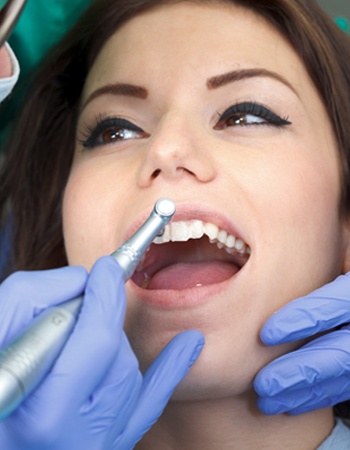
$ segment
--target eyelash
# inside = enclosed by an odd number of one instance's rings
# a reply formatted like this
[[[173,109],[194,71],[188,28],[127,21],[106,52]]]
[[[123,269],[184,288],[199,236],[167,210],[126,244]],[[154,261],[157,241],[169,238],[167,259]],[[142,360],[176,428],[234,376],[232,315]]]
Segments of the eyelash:
[[[231,106],[225,110],[222,114],[218,113],[219,117],[218,123],[215,125],[214,129],[219,130],[226,128],[228,126],[239,126],[268,125],[277,127],[281,127],[292,124],[287,117],[282,118],[261,104],[253,102],[242,102]],[[247,120],[247,116],[253,116],[264,121],[260,122],[248,123],[243,120]],[[233,119],[234,121],[231,125],[227,125],[227,122]]]
[[[135,134],[140,134],[139,138],[149,136],[142,129],[126,119],[118,117],[106,117],[100,116],[95,119],[95,125],[85,125],[85,129],[82,133],[82,139],[79,139],[79,143],[85,148],[88,149],[121,141],[125,139],[125,132],[131,132]],[[115,138],[110,143],[103,140],[107,132],[111,138],[114,134]],[[135,135],[133,138],[137,138]]]
[[[145,137],[149,137],[149,134],[133,123],[123,118],[117,117],[108,117],[98,116],[95,120],[95,126],[86,125],[79,143],[86,149],[91,149],[100,146],[107,145],[125,140],[125,132],[134,133],[133,139],[139,139]],[[266,107],[258,103],[252,102],[242,102],[231,106],[225,110],[222,114],[218,113],[219,117],[218,121],[214,128],[216,130],[221,130],[228,127],[247,126],[257,126],[265,125],[279,127],[283,127],[291,124],[287,117],[283,118],[279,116]],[[250,123],[246,122],[248,115],[263,120]],[[104,137],[105,137],[114,137],[110,142],[105,142]],[[109,132],[108,136],[103,135]],[[231,124],[228,122],[234,120]]]

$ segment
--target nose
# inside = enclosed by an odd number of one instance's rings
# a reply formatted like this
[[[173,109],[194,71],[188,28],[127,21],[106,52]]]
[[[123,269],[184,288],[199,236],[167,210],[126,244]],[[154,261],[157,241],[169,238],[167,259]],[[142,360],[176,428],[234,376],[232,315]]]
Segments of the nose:
[[[192,125],[190,119],[184,120],[177,119],[175,116],[165,118],[151,135],[144,154],[144,159],[142,163],[139,175],[139,183],[141,187],[149,187],[156,179],[159,181],[176,182],[185,178],[202,183],[207,183],[211,181],[215,178],[215,169],[213,161],[208,148],[208,143],[203,135],[198,128]]]

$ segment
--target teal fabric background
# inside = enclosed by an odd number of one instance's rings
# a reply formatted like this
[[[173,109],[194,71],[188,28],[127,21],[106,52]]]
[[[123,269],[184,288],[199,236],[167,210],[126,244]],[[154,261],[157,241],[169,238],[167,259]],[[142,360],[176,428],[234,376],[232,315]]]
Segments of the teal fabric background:
[[[67,31],[77,20],[82,13],[91,2],[91,0],[28,0],[24,10],[9,40],[10,44],[18,58],[20,62],[22,72],[24,76],[32,69],[49,50]]]
[[[16,114],[18,114],[23,96],[26,90],[28,76],[39,62],[74,24],[82,13],[90,4],[92,0],[28,0],[21,16],[15,28],[10,37],[9,42],[19,61],[21,69],[21,72],[18,84],[10,98],[3,103],[0,108],[0,147],[2,151],[4,141],[10,126]],[[0,6],[4,5],[6,0],[0,0]]]

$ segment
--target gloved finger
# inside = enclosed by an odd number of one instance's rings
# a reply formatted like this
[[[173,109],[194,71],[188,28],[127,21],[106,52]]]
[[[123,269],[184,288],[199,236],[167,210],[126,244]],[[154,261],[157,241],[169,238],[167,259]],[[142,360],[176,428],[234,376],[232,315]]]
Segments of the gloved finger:
[[[45,379],[40,388],[40,394],[46,403],[49,397],[51,402],[46,406],[51,409],[50,405],[55,404],[55,413],[59,416],[67,407],[66,402],[69,402],[69,409],[78,409],[88,398],[103,379],[116,357],[121,345],[122,329],[126,305],[124,284],[121,270],[115,260],[110,257],[102,257],[92,268],[87,284],[82,309],[75,327],[61,354],[57,360],[49,376]]]
[[[299,407],[292,409],[288,411],[289,415],[297,415],[312,411],[316,409],[320,409],[334,406],[338,404],[348,400],[350,396],[350,390],[347,390],[342,393],[327,398],[327,397],[320,399],[316,402],[312,397],[309,402],[305,402],[304,404]]]
[[[142,386],[142,375],[139,369],[138,361],[130,345],[125,333],[122,333],[120,348],[112,366],[98,387],[90,396],[80,409],[80,413],[86,417],[93,427],[102,430],[111,430],[109,433],[109,438],[111,442],[123,431],[133,411]]]
[[[81,294],[84,290],[87,279],[87,271],[82,267],[65,267],[63,268],[43,271],[21,272],[17,272],[8,277],[0,286],[1,320],[0,325],[0,345],[3,347],[12,340],[31,322],[34,317],[48,307],[57,305],[63,302],[71,299]]]
[[[263,368],[257,375],[254,381],[254,387],[259,396],[273,396],[286,390],[295,389],[307,388],[324,381],[334,379],[338,379],[343,376],[350,377],[350,331],[347,327],[320,337],[310,342],[297,350],[282,356],[273,361]]]
[[[283,307],[269,318],[265,323],[261,331],[260,335],[262,342],[268,345],[274,345],[286,342],[290,342],[312,336],[320,332],[329,330],[344,323],[350,322],[350,276],[347,274],[338,277],[332,282],[314,291],[308,295],[292,301]]]
[[[349,377],[344,375],[336,379],[328,380],[311,386],[306,388],[298,389],[292,389],[281,393],[271,397],[263,397],[258,399],[258,407],[263,413],[268,415],[279,414],[287,412],[292,415],[295,415],[327,407],[333,406],[340,402],[347,400],[350,396],[350,381]]]
[[[197,359],[204,345],[204,336],[198,331],[191,330],[183,332],[173,338],[161,352],[145,374],[140,395],[134,411],[124,431],[111,448],[117,450],[131,450],[135,445],[151,427],[157,420],[162,413],[176,387],[187,374],[190,368]]]

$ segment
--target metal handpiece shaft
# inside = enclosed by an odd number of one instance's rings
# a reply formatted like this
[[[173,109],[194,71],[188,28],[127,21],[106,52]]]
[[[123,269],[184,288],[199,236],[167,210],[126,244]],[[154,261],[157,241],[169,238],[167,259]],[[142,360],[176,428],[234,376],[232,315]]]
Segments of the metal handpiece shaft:
[[[0,47],[3,45],[10,35],[19,18],[27,0],[8,0],[7,2],[0,11]]]
[[[56,307],[50,308],[35,318],[28,328],[14,341],[0,352],[0,420],[5,418],[14,411],[31,392],[37,387],[48,372],[61,352],[75,325],[83,299],[82,295]],[[128,241],[127,241],[112,254],[123,270],[125,282],[131,277],[143,255],[154,239],[171,219],[175,212],[175,203],[168,199],[160,199],[156,203],[150,216]]]
[[[111,254],[117,261],[123,270],[125,281],[131,277],[144,254],[154,239],[164,228],[173,216],[175,212],[175,205],[170,199],[159,199],[156,203],[152,212],[148,220],[135,232],[131,238],[127,240],[124,244]]]

